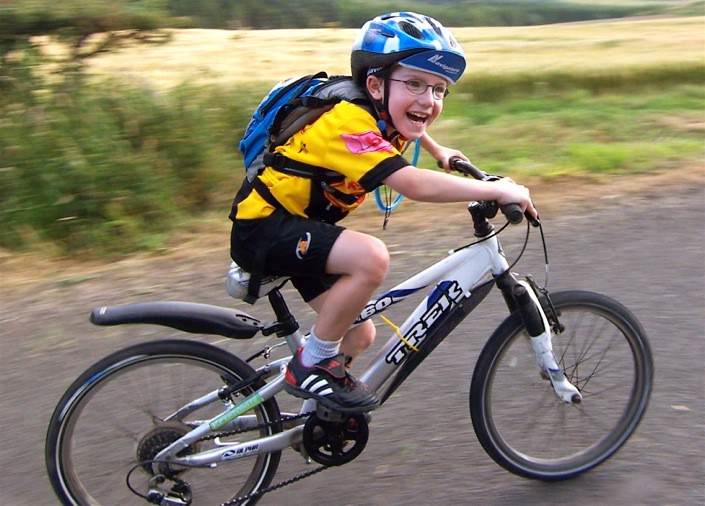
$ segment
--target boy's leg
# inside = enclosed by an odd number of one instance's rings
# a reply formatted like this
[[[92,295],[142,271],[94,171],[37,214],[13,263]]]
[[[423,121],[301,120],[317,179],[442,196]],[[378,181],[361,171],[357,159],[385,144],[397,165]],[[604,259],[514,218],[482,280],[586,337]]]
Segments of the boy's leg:
[[[343,353],[350,360],[349,365],[363,352],[373,344],[376,336],[376,328],[371,320],[366,320],[357,325],[348,329],[340,343],[338,351]],[[323,303],[327,295],[327,291],[309,302],[309,305],[319,314]]]
[[[289,364],[285,388],[292,394],[307,398],[315,398],[333,408],[348,411],[367,411],[380,405],[378,397],[363,384],[354,379],[344,368],[344,358],[338,354],[342,337],[347,334],[343,351],[349,352],[354,357],[370,345],[374,337],[374,327],[371,322],[366,322],[353,329],[349,328],[383,281],[389,265],[389,256],[384,244],[376,238],[356,232],[345,230],[340,234],[330,251],[326,265],[327,273],[340,276],[333,286],[309,302],[320,315],[304,348],[298,352]]]
[[[344,353],[349,359],[348,366],[352,365],[359,356],[368,348],[373,344],[376,336],[376,328],[371,320],[366,320],[359,325],[351,329],[345,334],[340,347],[340,352]]]
[[[320,302],[318,311],[319,315],[316,325],[316,335],[322,340],[337,341],[345,334],[386,277],[389,265],[389,254],[383,242],[371,236],[357,232],[345,230],[340,235],[331,249],[325,268],[329,274],[341,275],[340,279],[326,292],[324,297]]]

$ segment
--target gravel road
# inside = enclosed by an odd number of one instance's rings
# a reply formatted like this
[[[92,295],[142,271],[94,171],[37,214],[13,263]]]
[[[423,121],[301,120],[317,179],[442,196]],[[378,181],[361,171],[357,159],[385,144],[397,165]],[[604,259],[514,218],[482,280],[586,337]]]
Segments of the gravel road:
[[[600,291],[621,301],[641,319],[651,340],[656,366],[655,388],[647,414],[634,436],[609,462],[578,478],[567,482],[548,484],[521,479],[501,469],[485,454],[475,438],[468,414],[468,389],[473,367],[484,340],[506,315],[499,294],[494,294],[449,337],[374,416],[367,449],[354,461],[265,496],[261,504],[425,505],[430,504],[705,504],[705,404],[701,396],[705,386],[705,189],[702,179],[676,189],[655,187],[636,193],[604,192],[588,204],[581,199],[562,201],[554,195],[544,217],[551,269],[549,288],[554,291],[572,288]],[[0,405],[2,419],[0,503],[11,506],[56,503],[44,469],[43,446],[48,419],[61,394],[84,369],[108,353],[132,343],[174,335],[171,331],[147,327],[97,329],[87,321],[91,307],[148,300],[180,300],[233,306],[221,284],[228,260],[226,250],[218,244],[206,244],[196,253],[127,260],[106,266],[32,273],[22,282],[4,283],[0,318],[2,375]],[[396,212],[387,231],[379,231],[379,214],[366,226],[385,240],[393,256],[393,269],[384,287],[391,286],[445,254],[450,248],[469,241],[469,231],[463,207],[445,206],[443,212],[416,204]],[[516,270],[543,279],[542,255],[537,240],[533,244]],[[525,228],[516,227],[501,236],[509,257],[519,251]],[[229,351],[244,357],[261,346],[263,340],[224,343]],[[239,302],[236,307],[268,319],[269,311],[262,302],[253,308]],[[279,479],[285,479],[293,469],[294,459],[285,459]],[[312,314],[302,310],[302,326],[311,325]],[[448,371],[463,371],[450,377]]]

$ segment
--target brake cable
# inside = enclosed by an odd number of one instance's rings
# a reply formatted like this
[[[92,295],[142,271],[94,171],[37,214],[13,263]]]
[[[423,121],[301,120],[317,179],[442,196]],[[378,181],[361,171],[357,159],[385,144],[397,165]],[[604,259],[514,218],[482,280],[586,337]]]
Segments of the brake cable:
[[[548,284],[549,273],[550,271],[546,241],[543,228],[543,223],[539,221],[539,228],[542,246],[544,261],[544,271],[545,275],[544,284],[540,288],[544,291]],[[507,220],[499,229],[495,230],[490,234],[475,241],[451,250],[450,253],[454,253],[461,250],[474,246],[497,236],[505,230],[511,223]],[[526,227],[527,228],[523,244],[521,250],[508,269],[510,271],[513,269],[522,257],[527,248],[531,229],[531,224],[527,221]]]

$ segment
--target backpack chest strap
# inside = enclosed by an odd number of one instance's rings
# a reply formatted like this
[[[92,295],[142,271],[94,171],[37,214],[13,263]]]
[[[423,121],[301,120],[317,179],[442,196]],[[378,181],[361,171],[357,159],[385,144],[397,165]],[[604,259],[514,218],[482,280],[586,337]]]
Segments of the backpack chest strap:
[[[359,197],[341,191],[331,185],[332,182],[339,181],[345,178],[343,175],[337,172],[317,166],[293,160],[279,153],[271,153],[269,152],[264,154],[263,161],[265,165],[285,174],[312,179],[314,184],[330,194],[336,199],[348,206],[353,205],[357,202]]]

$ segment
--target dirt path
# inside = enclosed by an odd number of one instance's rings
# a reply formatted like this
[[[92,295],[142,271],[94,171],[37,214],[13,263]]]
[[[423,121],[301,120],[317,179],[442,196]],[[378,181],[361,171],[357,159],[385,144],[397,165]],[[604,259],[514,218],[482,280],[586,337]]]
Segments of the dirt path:
[[[702,474],[705,467],[705,409],[702,400],[705,317],[705,224],[705,170],[695,167],[661,176],[635,178],[620,184],[588,185],[562,182],[538,186],[533,193],[544,217],[552,269],[550,286],[554,290],[579,287],[608,293],[632,309],[645,325],[654,349],[657,377],[652,402],[641,427],[624,449],[605,465],[571,482],[549,485],[521,480],[497,467],[484,453],[473,435],[467,412],[467,392],[472,369],[484,337],[500,322],[504,314],[499,297],[490,297],[485,307],[437,349],[375,418],[368,447],[356,461],[267,496],[262,504],[342,503],[359,505],[486,504],[606,504],[696,504],[705,502]],[[43,441],[48,419],[60,395],[80,372],[104,355],[129,344],[174,334],[145,326],[97,330],[86,321],[90,308],[100,305],[149,300],[181,300],[233,306],[221,284],[228,260],[223,238],[228,226],[221,223],[188,238],[166,256],[139,255],[110,265],[90,264],[81,265],[9,256],[1,258],[3,300],[0,309],[1,354],[2,470],[0,477],[0,503],[9,505],[52,504],[54,500],[43,465]],[[393,216],[389,231],[380,232],[381,214],[369,208],[347,225],[375,233],[385,240],[393,257],[393,271],[385,285],[391,285],[469,238],[463,209],[406,203]],[[522,271],[543,275],[540,249],[535,243],[520,265]],[[516,227],[502,235],[509,257],[518,251],[525,228]],[[262,347],[262,339],[228,344],[227,349],[242,356]],[[253,308],[243,304],[238,308],[266,317],[268,310],[261,303]],[[304,326],[310,324],[311,314],[294,302]],[[449,371],[462,371],[450,381],[438,382]],[[288,464],[283,466],[281,479],[287,478]]]

